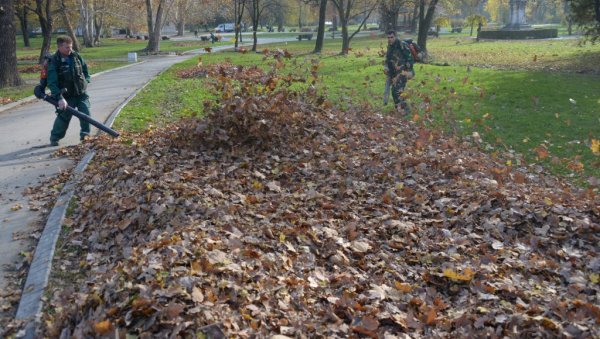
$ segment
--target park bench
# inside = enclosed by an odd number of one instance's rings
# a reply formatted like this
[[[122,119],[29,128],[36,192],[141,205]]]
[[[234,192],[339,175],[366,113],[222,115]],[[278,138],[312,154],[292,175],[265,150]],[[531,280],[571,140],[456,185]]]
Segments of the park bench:
[[[297,38],[300,42],[302,39],[311,40],[313,36],[313,33],[300,33]]]

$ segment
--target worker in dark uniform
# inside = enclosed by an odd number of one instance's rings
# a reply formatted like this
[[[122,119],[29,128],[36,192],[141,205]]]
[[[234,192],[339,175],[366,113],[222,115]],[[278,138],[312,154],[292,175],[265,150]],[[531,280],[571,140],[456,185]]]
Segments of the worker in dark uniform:
[[[51,92],[51,96],[58,101],[57,115],[50,136],[50,145],[57,146],[60,139],[64,138],[70,122],[72,115],[64,110],[68,106],[72,107],[85,114],[90,116],[90,106],[89,97],[86,91],[87,85],[90,81],[90,77],[87,65],[80,55],[72,50],[73,42],[71,38],[67,36],[59,36],[56,41],[58,50],[50,59],[48,63],[47,78],[47,85]],[[84,140],[90,133],[90,124],[86,121],[80,118],[80,140]]]
[[[413,71],[414,60],[410,51],[408,44],[397,37],[395,30],[387,32],[388,47],[385,60],[385,67],[384,71],[391,82],[391,94],[397,109],[408,113],[409,109],[405,101],[402,97],[402,93],[406,85],[408,79],[414,77],[414,69]]]

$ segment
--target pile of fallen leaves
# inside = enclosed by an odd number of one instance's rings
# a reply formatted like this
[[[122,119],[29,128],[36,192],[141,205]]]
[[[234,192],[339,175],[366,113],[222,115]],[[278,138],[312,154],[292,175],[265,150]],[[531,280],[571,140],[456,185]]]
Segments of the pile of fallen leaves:
[[[507,167],[469,145],[397,118],[357,111],[339,111],[308,88],[294,93],[291,78],[253,68],[222,65],[203,68],[201,73],[220,95],[205,120],[188,120],[138,136],[126,136],[115,142],[98,141],[96,156],[80,180],[77,209],[64,222],[70,231],[61,241],[62,250],[53,270],[59,275],[72,275],[76,283],[52,290],[41,332],[50,337],[73,335],[79,337],[132,334],[156,337],[195,336],[261,337],[272,334],[297,337],[391,336],[395,335],[464,337],[527,336],[599,336],[598,294],[600,201],[593,190],[579,191],[557,179],[520,168]]]
[[[19,72],[22,73],[38,73],[41,71],[42,67],[40,64],[35,64],[33,65],[28,65],[19,67]]]

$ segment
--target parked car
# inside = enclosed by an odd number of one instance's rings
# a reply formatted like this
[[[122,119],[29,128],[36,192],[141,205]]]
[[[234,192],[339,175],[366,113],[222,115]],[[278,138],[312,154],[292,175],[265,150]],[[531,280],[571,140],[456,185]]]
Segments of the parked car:
[[[235,27],[233,23],[221,23],[223,24],[219,24],[214,30],[218,33],[233,32],[234,32],[235,29],[233,28]]]

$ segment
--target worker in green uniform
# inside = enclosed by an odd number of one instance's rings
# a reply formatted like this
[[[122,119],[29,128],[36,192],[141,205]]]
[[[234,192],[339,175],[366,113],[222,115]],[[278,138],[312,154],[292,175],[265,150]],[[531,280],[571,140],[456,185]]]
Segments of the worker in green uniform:
[[[393,99],[397,109],[406,113],[410,111],[408,106],[402,95],[408,79],[414,78],[414,60],[407,43],[398,38],[397,38],[395,30],[387,32],[388,47],[385,60],[385,66],[384,71],[391,84],[391,91]]]
[[[56,99],[58,103],[57,114],[50,136],[50,145],[57,146],[60,139],[64,138],[70,122],[72,115],[65,110],[69,106],[76,109],[82,113],[90,116],[90,106],[89,97],[86,91],[87,85],[90,81],[90,77],[87,65],[81,56],[72,50],[73,42],[69,36],[59,36],[56,41],[58,50],[51,58],[48,64],[47,79],[48,86],[51,92],[51,96]],[[84,140],[90,133],[90,124],[81,118],[80,123],[80,140]]]

